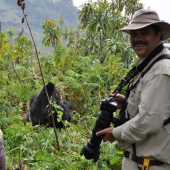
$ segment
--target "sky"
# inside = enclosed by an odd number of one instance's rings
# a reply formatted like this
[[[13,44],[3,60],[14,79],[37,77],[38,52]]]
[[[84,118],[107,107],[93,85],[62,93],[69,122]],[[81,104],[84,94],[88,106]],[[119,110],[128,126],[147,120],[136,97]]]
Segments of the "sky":
[[[144,8],[148,9],[146,8],[150,7],[149,8],[154,10],[157,11],[158,15],[159,15],[160,19],[170,23],[170,9],[169,11],[170,4],[170,0],[140,0],[140,3],[141,1],[144,5]],[[73,0],[73,4],[78,7],[79,7],[83,4],[88,2],[90,0]]]

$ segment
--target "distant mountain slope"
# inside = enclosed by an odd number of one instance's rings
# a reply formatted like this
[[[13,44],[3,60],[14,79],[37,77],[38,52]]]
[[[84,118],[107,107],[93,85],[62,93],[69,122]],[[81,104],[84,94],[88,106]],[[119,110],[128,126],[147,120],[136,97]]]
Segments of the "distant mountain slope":
[[[65,25],[67,25],[75,27],[78,23],[78,10],[73,4],[72,0],[25,0],[26,6],[26,11],[29,22],[33,31],[39,36],[42,34],[42,23],[45,19],[52,18],[55,20],[61,16],[61,15],[64,16],[65,20]],[[24,24],[21,25],[22,14],[22,10],[18,7],[17,2],[17,0],[0,0],[0,16],[1,28],[3,32],[9,28],[13,28],[17,31],[19,32],[23,28],[25,28]]]

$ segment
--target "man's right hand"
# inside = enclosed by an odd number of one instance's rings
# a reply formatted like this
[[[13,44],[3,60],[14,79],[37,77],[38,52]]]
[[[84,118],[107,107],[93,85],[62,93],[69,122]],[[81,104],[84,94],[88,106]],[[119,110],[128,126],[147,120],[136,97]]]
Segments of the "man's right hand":
[[[113,98],[117,103],[118,104],[117,108],[120,109],[122,108],[126,100],[125,96],[119,93],[118,94],[114,95],[116,94],[111,94],[110,97],[114,97]]]
[[[104,135],[105,135],[103,139],[103,142],[108,142],[106,141],[113,142],[115,139],[112,133],[113,128],[111,127],[108,128],[106,128],[97,132],[96,133],[97,136]]]

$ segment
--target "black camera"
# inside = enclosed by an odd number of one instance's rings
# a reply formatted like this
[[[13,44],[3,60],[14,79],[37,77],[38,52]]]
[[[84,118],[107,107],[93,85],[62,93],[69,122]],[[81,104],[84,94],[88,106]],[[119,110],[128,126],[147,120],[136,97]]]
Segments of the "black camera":
[[[98,136],[96,136],[96,132],[109,127],[111,123],[113,123],[115,128],[116,127],[119,126],[123,124],[130,119],[129,118],[128,114],[125,112],[127,106],[127,102],[124,103],[119,113],[118,118],[114,117],[113,114],[117,109],[117,102],[111,97],[109,97],[107,98],[101,102],[100,109],[101,111],[96,121],[95,126],[92,131],[92,135],[90,139],[88,141],[83,147],[80,154],[85,156],[86,159],[92,159],[95,161],[97,161],[99,157],[100,153],[100,146],[101,142],[104,137],[104,135]],[[126,97],[128,97],[130,93],[131,88],[130,87],[130,81],[133,80],[134,77],[143,70],[148,63],[154,58],[152,57],[146,58],[146,59],[142,61],[139,65],[135,65],[120,82],[113,92],[112,94],[115,94],[120,93],[123,88],[127,86],[126,93]]]
[[[117,103],[112,97],[108,97],[110,98],[107,98],[103,100],[102,101],[100,106],[100,110],[103,111],[105,111],[111,113],[111,114],[116,111],[117,107]]]
[[[94,159],[92,160],[97,161],[99,157],[100,153],[100,145],[104,136],[105,135],[97,136],[96,137],[96,132],[106,128],[110,126],[110,125],[113,120],[113,112],[115,112],[117,108],[117,102],[111,97],[102,100],[100,107],[101,112],[100,113],[96,121],[94,128],[93,128],[91,137],[86,144],[85,143],[81,151],[80,155],[84,155],[86,159]]]

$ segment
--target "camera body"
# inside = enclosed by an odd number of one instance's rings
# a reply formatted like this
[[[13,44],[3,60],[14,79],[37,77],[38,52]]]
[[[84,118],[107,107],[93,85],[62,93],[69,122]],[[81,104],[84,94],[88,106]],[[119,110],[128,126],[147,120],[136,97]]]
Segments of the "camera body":
[[[101,112],[100,113],[96,121],[94,128],[93,128],[91,137],[86,144],[85,143],[81,151],[80,155],[84,155],[86,159],[94,159],[92,160],[97,161],[99,157],[100,153],[100,145],[104,136],[105,135],[97,136],[96,137],[96,132],[106,128],[110,126],[110,125],[113,120],[113,112],[115,112],[117,108],[117,102],[111,97],[102,100],[100,107]]]
[[[111,113],[111,114],[116,111],[117,107],[117,102],[111,97],[109,97],[103,100],[102,101],[100,106],[100,110],[103,111],[105,111]]]

